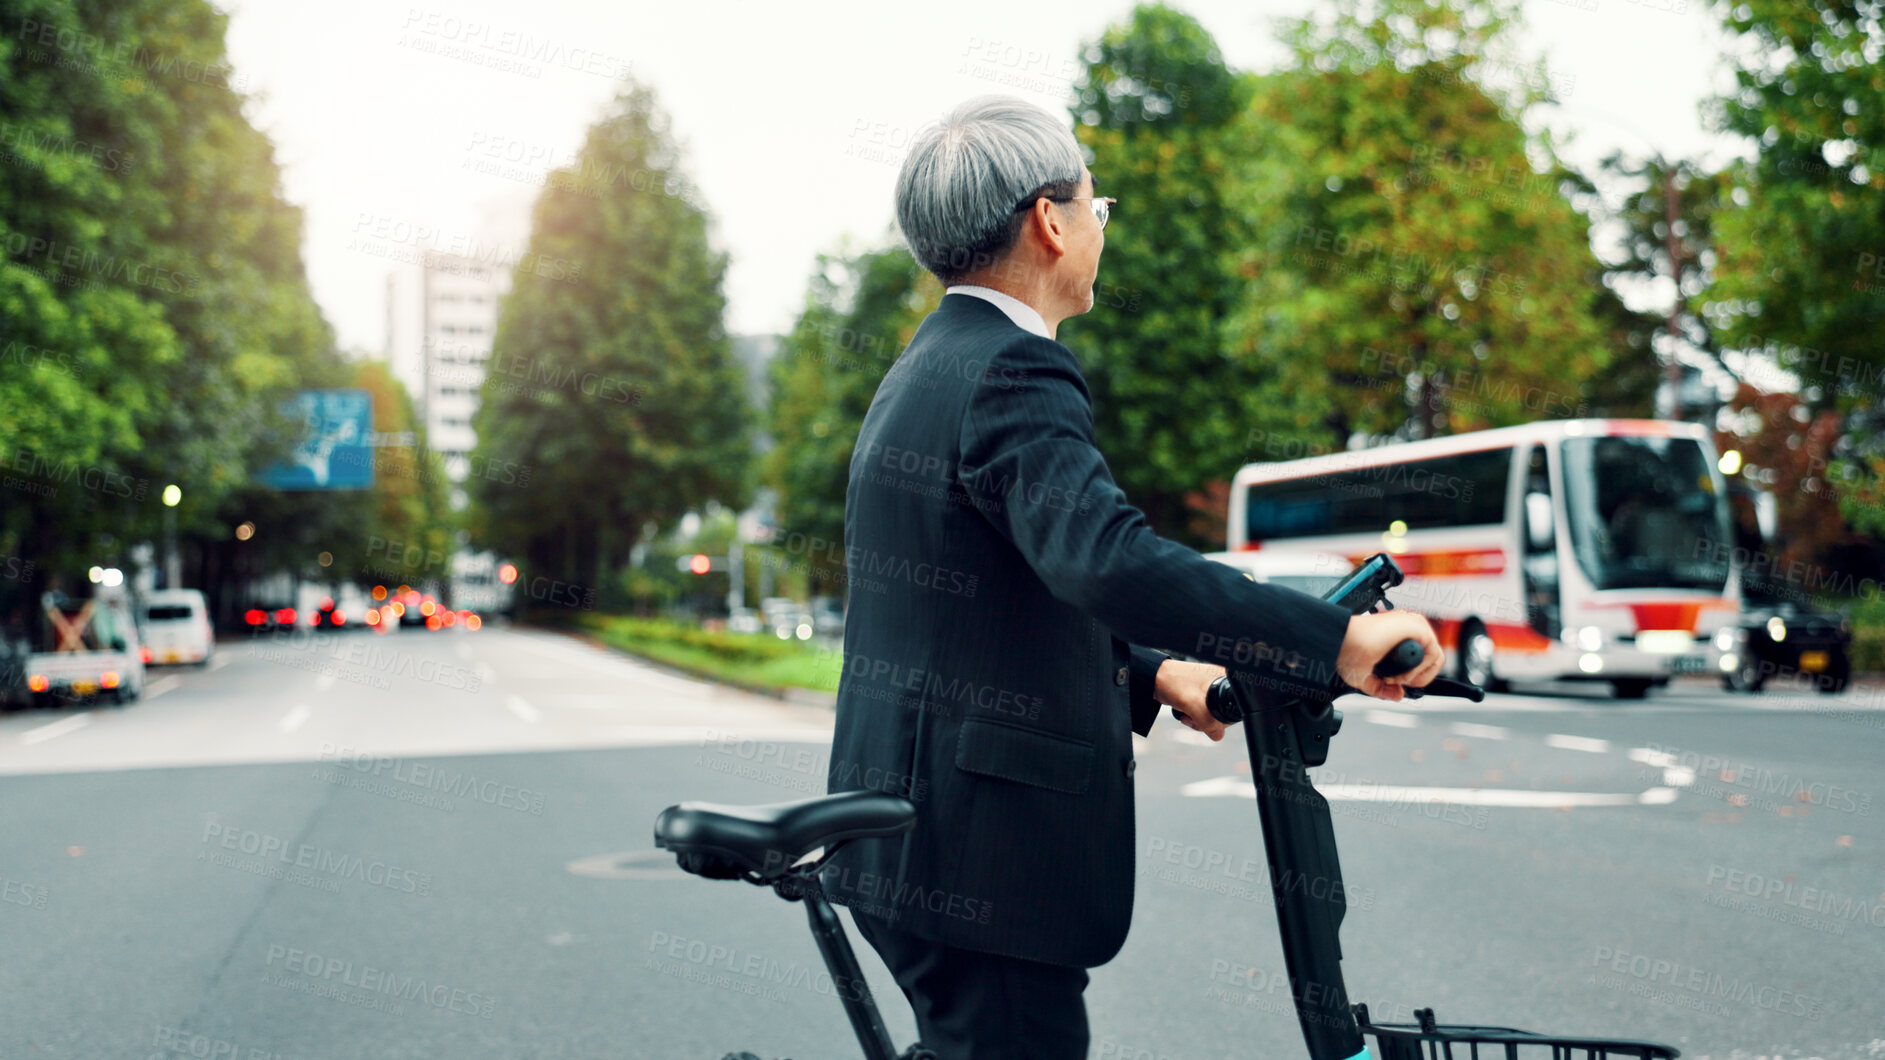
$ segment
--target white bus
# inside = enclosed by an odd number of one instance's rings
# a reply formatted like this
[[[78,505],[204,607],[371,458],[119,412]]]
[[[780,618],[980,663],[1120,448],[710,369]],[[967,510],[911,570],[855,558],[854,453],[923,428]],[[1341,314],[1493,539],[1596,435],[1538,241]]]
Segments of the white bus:
[[[1717,636],[1739,611],[1739,574],[1730,564],[1733,543],[1725,483],[1710,440],[1700,425],[1661,420],[1584,420],[1544,422],[1275,463],[1253,463],[1239,470],[1231,487],[1226,561],[1254,552],[1320,554],[1352,563],[1381,550],[1393,554],[1408,578],[1393,600],[1432,619],[1454,675],[1492,689],[1510,680],[1568,679],[1610,682],[1619,698],[1639,698],[1677,673],[1715,673],[1733,667],[1732,646]]]

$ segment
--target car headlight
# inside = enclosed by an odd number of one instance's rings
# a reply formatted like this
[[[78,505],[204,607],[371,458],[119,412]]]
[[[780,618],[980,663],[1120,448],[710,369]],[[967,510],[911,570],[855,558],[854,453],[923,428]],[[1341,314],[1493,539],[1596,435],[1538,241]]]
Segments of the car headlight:
[[[1766,630],[1771,639],[1777,643],[1784,642],[1787,634],[1787,627],[1785,621],[1777,615],[1770,618],[1766,624]]]
[[[1741,631],[1736,626],[1725,626],[1714,635],[1714,644],[1717,649],[1725,652],[1733,650],[1741,636]]]

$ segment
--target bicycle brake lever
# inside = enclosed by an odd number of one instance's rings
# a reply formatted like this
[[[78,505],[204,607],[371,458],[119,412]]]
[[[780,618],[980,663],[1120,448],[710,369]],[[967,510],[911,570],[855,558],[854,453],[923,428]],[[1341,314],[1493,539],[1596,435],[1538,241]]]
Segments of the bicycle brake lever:
[[[1402,685],[1406,699],[1417,699],[1426,696],[1441,696],[1463,698],[1475,702],[1483,702],[1485,695],[1484,688],[1447,678],[1435,678],[1429,684],[1422,686]],[[1337,696],[1352,694],[1366,694],[1337,678],[1333,686],[1333,694]]]
[[[1473,702],[1482,702],[1485,697],[1485,690],[1479,686],[1447,678],[1436,678],[1425,686],[1406,686],[1404,690],[1407,698],[1420,698],[1424,696],[1447,696],[1467,699]]]

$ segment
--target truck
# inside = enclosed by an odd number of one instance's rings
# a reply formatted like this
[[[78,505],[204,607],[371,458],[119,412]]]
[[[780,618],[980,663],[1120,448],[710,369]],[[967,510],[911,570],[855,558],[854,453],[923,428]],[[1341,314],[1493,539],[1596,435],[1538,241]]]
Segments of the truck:
[[[101,589],[90,598],[80,598],[55,590],[42,594],[37,642],[25,661],[26,690],[38,706],[56,701],[75,702],[107,699],[121,706],[137,700],[145,686],[145,658],[129,602],[123,593]]]

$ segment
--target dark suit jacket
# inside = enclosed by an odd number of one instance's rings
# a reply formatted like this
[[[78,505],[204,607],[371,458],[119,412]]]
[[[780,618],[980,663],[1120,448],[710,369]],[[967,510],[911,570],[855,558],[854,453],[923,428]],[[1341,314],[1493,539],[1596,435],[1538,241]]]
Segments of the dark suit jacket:
[[[844,521],[848,606],[828,790],[878,789],[910,797],[918,809],[917,827],[902,837],[854,842],[838,852],[823,876],[829,898],[920,936],[971,949],[1078,967],[1102,965],[1118,953],[1129,927],[1135,871],[1131,732],[1146,733],[1159,710],[1151,686],[1162,648],[1240,670],[1281,689],[1327,684],[1349,619],[1346,611],[1303,594],[1250,581],[1241,573],[1155,535],[1117,487],[1095,443],[1090,395],[1069,349],[1017,327],[995,304],[954,293],[925,321],[875,393],[850,462]]]

